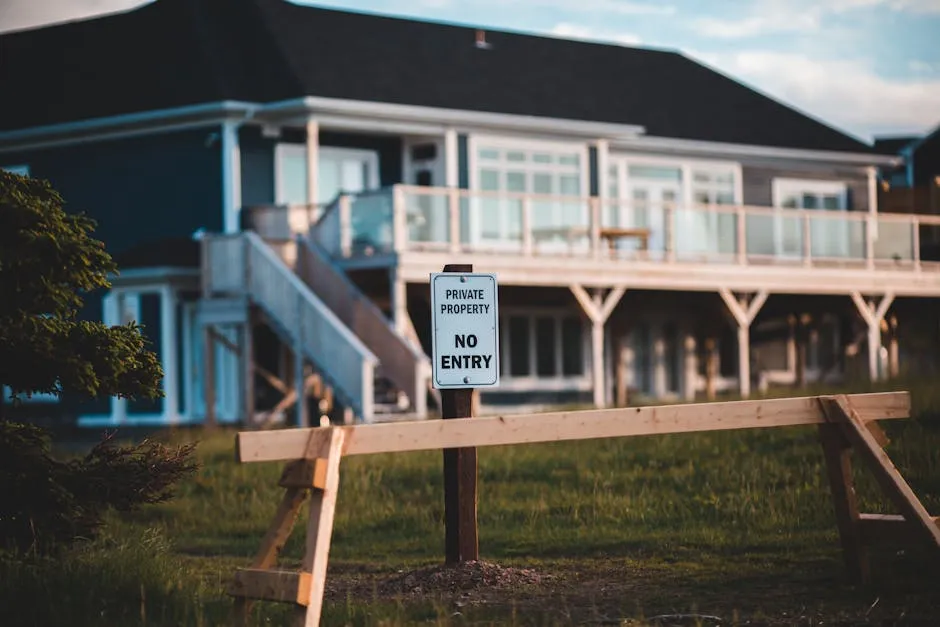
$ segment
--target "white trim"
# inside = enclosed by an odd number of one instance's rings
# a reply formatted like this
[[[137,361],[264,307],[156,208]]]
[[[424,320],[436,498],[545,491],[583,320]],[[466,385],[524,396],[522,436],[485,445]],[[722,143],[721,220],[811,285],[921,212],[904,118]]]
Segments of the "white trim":
[[[444,160],[445,176],[444,187],[455,188],[459,186],[459,169],[458,156],[459,152],[458,145],[458,134],[453,128],[447,128],[444,133]]]
[[[612,139],[613,148],[627,150],[635,149],[648,150],[659,150],[679,153],[724,155],[742,157],[766,157],[778,159],[792,159],[802,161],[822,161],[838,163],[862,165],[900,165],[903,160],[896,156],[877,154],[776,147],[673,138],[648,136],[625,139]]]
[[[273,103],[265,107],[265,113],[286,112],[307,112],[346,115],[450,125],[461,131],[472,131],[481,128],[558,133],[562,135],[582,136],[586,139],[601,137],[633,137],[645,131],[641,125],[617,124],[535,116],[486,112],[346,99],[306,96],[306,97]]]
[[[79,121],[0,132],[0,152],[18,151],[52,147],[90,141],[97,141],[214,125],[233,118],[244,120],[250,118],[260,105],[238,101],[222,101],[196,105],[87,119]]]
[[[0,166],[0,170],[3,170],[15,174],[22,176],[30,176],[30,169],[28,164],[18,164],[16,165]]]

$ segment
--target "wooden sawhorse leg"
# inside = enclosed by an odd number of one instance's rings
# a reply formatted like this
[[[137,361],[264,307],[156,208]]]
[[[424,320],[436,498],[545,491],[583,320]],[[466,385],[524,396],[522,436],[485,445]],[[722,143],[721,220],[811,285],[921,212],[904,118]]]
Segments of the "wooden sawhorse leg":
[[[819,427],[837,522],[845,560],[850,579],[855,583],[869,583],[871,576],[866,544],[890,533],[899,537],[903,533],[911,539],[922,541],[940,553],[940,529],[937,518],[930,515],[883,449],[888,439],[876,422],[864,422],[845,395],[833,397],[820,397],[819,401],[827,422]],[[901,511],[901,515],[859,514],[852,478],[850,455],[853,450],[873,474],[888,499]]]
[[[233,624],[246,626],[250,611],[252,599],[296,603],[293,625],[311,627],[319,625],[322,612],[329,550],[332,534],[339,481],[339,469],[345,432],[340,428],[315,429],[311,435],[305,458],[287,463],[278,484],[286,489],[279,507],[250,568],[237,570],[228,593],[236,597]],[[289,537],[307,493],[311,492],[304,558],[299,571],[274,570],[278,555]]]

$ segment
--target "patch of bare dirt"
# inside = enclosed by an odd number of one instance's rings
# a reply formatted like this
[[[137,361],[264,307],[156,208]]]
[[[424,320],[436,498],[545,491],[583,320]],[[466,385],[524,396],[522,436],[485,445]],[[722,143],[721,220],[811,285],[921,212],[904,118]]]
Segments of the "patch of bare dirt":
[[[528,568],[507,567],[484,561],[470,561],[450,566],[441,565],[429,567],[414,571],[400,573],[395,577],[381,583],[378,590],[381,595],[413,597],[430,594],[435,595],[458,595],[477,592],[504,592],[530,586],[541,586],[553,580],[553,576]]]

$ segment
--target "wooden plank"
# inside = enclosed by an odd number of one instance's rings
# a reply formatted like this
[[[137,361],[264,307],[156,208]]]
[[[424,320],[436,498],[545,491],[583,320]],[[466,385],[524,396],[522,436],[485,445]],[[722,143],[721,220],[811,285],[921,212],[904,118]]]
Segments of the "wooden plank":
[[[329,427],[322,430],[327,433],[326,450],[323,456],[327,462],[324,488],[311,493],[305,552],[302,562],[301,570],[310,574],[312,579],[306,600],[306,608],[296,611],[293,624],[306,627],[314,627],[320,624],[327,571],[327,566],[334,522],[334,518],[339,482],[339,470],[345,433],[343,428]],[[308,451],[312,449],[315,440],[311,436]]]
[[[860,534],[863,542],[870,544],[878,542],[887,542],[904,545],[908,545],[921,541],[911,523],[906,520],[904,516],[892,514],[869,514],[861,513],[859,517],[859,524]],[[940,516],[932,516],[933,524],[940,526]]]
[[[252,562],[252,569],[268,569],[273,567],[281,550],[289,537],[307,493],[305,489],[286,489],[270,526],[262,540],[259,550]],[[235,624],[247,625],[250,612],[251,603],[245,594],[237,594],[233,609]],[[230,585],[229,593],[234,595],[233,589]]]
[[[835,397],[835,403],[840,410],[839,422],[847,438],[853,445],[860,457],[865,461],[886,494],[907,520],[911,521],[919,534],[935,548],[940,549],[940,530],[913,491],[869,430],[848,396],[840,395]]]
[[[867,583],[870,579],[870,568],[867,549],[862,540],[859,525],[859,513],[853,480],[850,454],[851,448],[837,424],[823,424],[818,426],[830,488],[832,501],[846,568],[852,583]],[[832,403],[831,399],[820,399],[821,404],[828,405]],[[833,411],[825,406],[825,411]]]
[[[286,465],[279,481],[279,485],[286,488],[302,488],[306,489],[315,488],[320,490],[325,489],[327,464],[325,459],[303,459],[291,462]]]
[[[311,573],[296,571],[264,570],[260,569],[238,569],[235,574],[229,593],[241,597],[253,599],[295,603],[304,606],[308,603],[312,584]]]
[[[426,450],[471,446],[488,446],[737,429],[822,424],[825,420],[815,397],[790,398],[623,408],[537,414],[373,424],[342,427],[346,434],[343,455],[355,455]],[[314,444],[312,457],[326,457],[330,428],[318,429],[289,429],[261,432],[240,432],[237,436],[238,459],[242,462],[284,461],[303,458],[309,441]],[[851,395],[862,421],[907,418],[910,411],[910,397],[906,391]]]

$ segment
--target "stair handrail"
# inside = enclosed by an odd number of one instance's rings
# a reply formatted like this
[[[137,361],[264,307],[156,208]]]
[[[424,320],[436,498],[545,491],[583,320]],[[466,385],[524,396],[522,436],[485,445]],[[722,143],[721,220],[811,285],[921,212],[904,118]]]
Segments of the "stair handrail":
[[[340,318],[377,356],[386,377],[409,396],[416,413],[423,415],[426,411],[426,396],[431,367],[429,357],[394,325],[369,297],[364,294],[341,268],[337,267],[327,252],[314,239],[297,236],[297,273]],[[307,271],[306,255],[311,255],[317,264],[315,271]],[[317,279],[329,281],[327,285],[318,290],[315,284]],[[413,364],[410,369],[398,367],[403,361]],[[371,321],[364,324],[360,316],[365,316]],[[374,336],[377,330],[380,337]],[[348,305],[350,311],[344,311]]]
[[[214,242],[242,240],[242,245],[231,251],[223,275],[222,292],[241,292],[266,312],[271,319],[300,349],[332,386],[339,401],[350,408],[366,422],[371,422],[374,413],[373,378],[378,359],[375,355],[284,262],[256,233],[248,231],[235,235],[207,236],[204,240],[209,260]],[[212,283],[216,275],[209,271],[206,281],[207,296],[214,291]],[[236,272],[241,273],[237,282],[232,275]],[[218,266],[210,261],[208,266]]]

